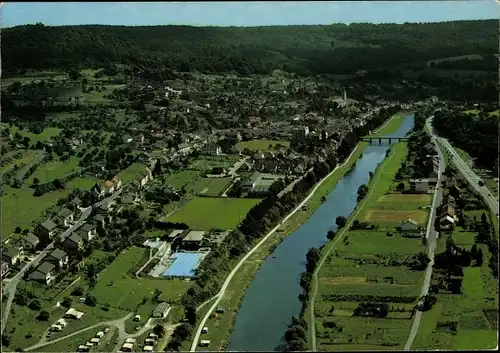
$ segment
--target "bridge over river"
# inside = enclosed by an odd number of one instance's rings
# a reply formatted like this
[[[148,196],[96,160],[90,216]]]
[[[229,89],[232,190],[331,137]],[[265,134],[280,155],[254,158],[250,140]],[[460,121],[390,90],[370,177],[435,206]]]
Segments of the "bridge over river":
[[[374,141],[378,140],[379,144],[383,143],[381,142],[384,141],[388,141],[390,145],[392,142],[393,141],[398,141],[396,142],[404,141],[408,140],[408,137],[398,137],[388,136],[384,136],[382,137],[361,137],[360,140],[363,141],[369,142],[371,145]]]

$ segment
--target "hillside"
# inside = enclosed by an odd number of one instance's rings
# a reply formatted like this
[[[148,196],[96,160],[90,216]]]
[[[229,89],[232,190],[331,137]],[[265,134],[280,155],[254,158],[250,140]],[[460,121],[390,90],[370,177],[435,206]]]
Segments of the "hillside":
[[[42,69],[102,66],[119,63],[143,66],[163,66],[183,71],[194,70],[209,72],[221,72],[234,71],[244,74],[269,72],[280,67],[300,74],[331,73],[342,74],[354,72],[359,69],[390,68],[397,66],[422,67],[430,60],[471,54],[486,55],[496,53],[498,44],[496,40],[498,25],[495,20],[414,24],[343,24],[308,26],[240,27],[220,28],[214,27],[164,26],[137,27],[92,25],[78,26],[47,27],[41,24],[21,26],[2,30],[2,60],[4,75],[14,74],[24,69]]]

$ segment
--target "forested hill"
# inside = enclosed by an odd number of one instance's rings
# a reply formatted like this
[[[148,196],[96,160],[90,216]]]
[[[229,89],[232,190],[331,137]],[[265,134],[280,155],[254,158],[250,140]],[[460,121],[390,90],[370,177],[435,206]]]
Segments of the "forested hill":
[[[318,73],[352,73],[359,69],[390,68],[404,64],[421,66],[428,60],[471,54],[495,54],[498,48],[497,35],[499,23],[495,20],[484,20],[415,24],[345,24],[305,26],[241,27],[222,28],[218,27],[159,26],[137,27],[92,25],[77,26],[47,27],[41,24],[20,26],[2,30],[2,63],[4,74],[14,73],[20,69],[42,69],[102,66],[118,63],[146,66],[152,65],[177,69],[182,71],[193,70],[218,72],[235,71],[243,74],[252,73],[264,73],[280,68],[301,74]]]

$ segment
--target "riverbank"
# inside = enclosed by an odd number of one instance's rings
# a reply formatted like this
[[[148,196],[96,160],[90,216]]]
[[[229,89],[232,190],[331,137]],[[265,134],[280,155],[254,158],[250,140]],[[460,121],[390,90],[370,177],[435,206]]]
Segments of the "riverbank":
[[[325,196],[335,187],[338,182],[353,166],[362,155],[364,150],[369,144],[365,142],[359,142],[351,154],[343,164],[339,166],[317,184],[307,198],[307,210],[297,212],[287,220],[280,225],[280,231],[276,232],[265,241],[241,266],[239,270],[233,277],[218,305],[226,309],[226,313],[222,315],[217,319],[213,318],[208,320],[204,326],[208,327],[210,333],[211,349],[215,349],[224,350],[227,344],[227,340],[231,333],[231,327],[233,327],[237,312],[248,287],[264,260],[273,252],[277,245],[296,230],[309,219],[314,212],[322,203],[321,199]],[[396,131],[400,127],[405,115],[397,114],[387,121],[373,133],[385,134],[386,135]]]

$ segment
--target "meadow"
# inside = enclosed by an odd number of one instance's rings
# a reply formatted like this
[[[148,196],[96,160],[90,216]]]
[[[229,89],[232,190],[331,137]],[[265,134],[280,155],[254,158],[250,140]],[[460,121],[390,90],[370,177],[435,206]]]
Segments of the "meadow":
[[[42,184],[53,181],[55,179],[60,179],[64,177],[68,174],[78,169],[78,165],[80,158],[73,156],[67,161],[60,161],[55,159],[51,161],[44,163],[40,164],[37,168],[34,174],[27,179],[28,185],[32,185],[34,178],[38,179],[40,184]]]
[[[261,201],[260,199],[243,199],[221,198],[203,198],[195,198],[173,214],[167,218],[167,221],[174,222],[184,223],[195,229],[203,230],[218,229],[235,229],[245,217],[248,212],[253,206]]]

